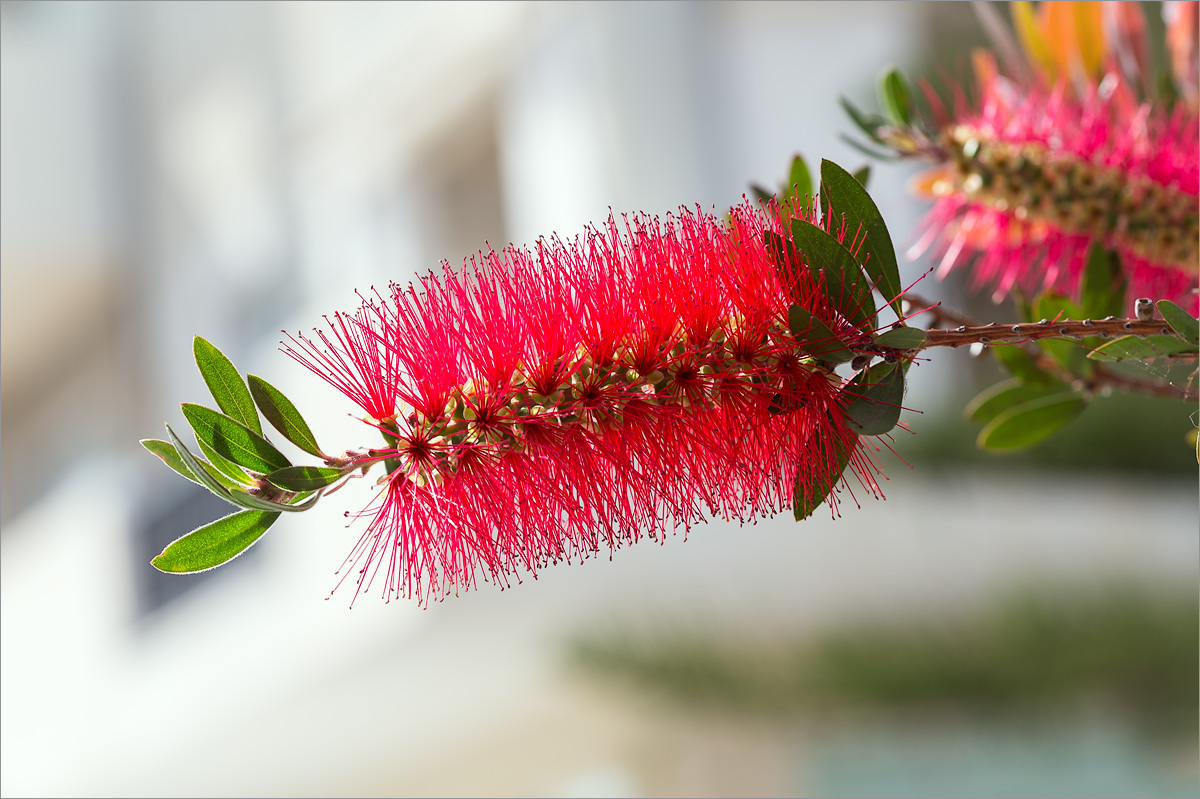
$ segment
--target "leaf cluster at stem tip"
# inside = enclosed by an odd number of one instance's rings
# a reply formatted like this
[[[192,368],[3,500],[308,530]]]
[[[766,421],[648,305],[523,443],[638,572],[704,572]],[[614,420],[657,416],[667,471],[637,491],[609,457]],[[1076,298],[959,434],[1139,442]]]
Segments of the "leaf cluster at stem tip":
[[[204,458],[197,457],[167,424],[168,440],[146,439],[142,445],[180,475],[202,486],[241,510],[190,532],[168,545],[151,563],[162,572],[189,573],[208,570],[234,559],[258,540],[283,512],[301,512],[314,506],[324,491],[359,467],[332,459],[322,453],[312,432],[292,402],[270,383],[254,375],[242,376],[227,357],[212,344],[197,335],[193,348],[196,364],[219,410],[186,402],[181,408]],[[293,465],[265,436],[259,412],[275,430],[300,449],[325,460],[326,466]]]

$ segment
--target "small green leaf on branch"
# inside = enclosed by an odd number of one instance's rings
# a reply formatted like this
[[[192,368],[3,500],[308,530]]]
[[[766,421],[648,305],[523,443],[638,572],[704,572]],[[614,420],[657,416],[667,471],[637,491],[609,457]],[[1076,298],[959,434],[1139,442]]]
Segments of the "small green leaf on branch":
[[[806,352],[822,360],[834,363],[843,363],[851,360],[856,356],[823,322],[802,306],[794,304],[789,307],[788,316],[790,331],[801,348]]]
[[[846,247],[825,230],[805,220],[795,218],[791,225],[793,243],[796,249],[806,256],[810,269],[814,275],[824,272],[825,290],[835,309],[846,319],[860,329],[873,328],[876,311],[868,281],[856,259]]]
[[[898,361],[894,364],[881,363],[857,375],[844,390],[852,398],[846,409],[847,421],[852,430],[862,435],[878,436],[887,433],[895,427],[899,420],[904,394],[904,370]]]
[[[993,345],[989,350],[1002,367],[1012,376],[1027,384],[1037,386],[1053,386],[1066,388],[1062,382],[1039,366],[1036,360],[1019,345]]]
[[[1162,317],[1179,336],[1194,347],[1200,344],[1200,320],[1192,316],[1180,306],[1168,300],[1160,300],[1155,304]]]
[[[1088,354],[1088,358],[1098,361],[1140,360],[1144,361],[1163,356],[1197,352],[1197,346],[1175,336],[1151,336],[1147,337],[1123,336],[1098,347]]]
[[[802,479],[798,479],[793,494],[793,511],[796,522],[809,518],[825,500],[840,478],[857,446],[858,440],[856,435],[848,445],[836,435],[829,435],[820,439],[833,448],[836,459],[835,469],[827,473],[815,468],[811,483],[805,484]]]
[[[1099,241],[1093,240],[1088,250],[1086,263],[1080,283],[1080,304],[1079,309],[1083,318],[1100,319],[1108,316],[1121,314],[1125,307],[1125,290],[1127,281],[1117,253],[1111,252]]]
[[[278,517],[279,513],[254,510],[243,510],[198,528],[169,544],[151,563],[158,570],[170,573],[193,573],[207,570],[228,562],[244,552],[260,538]]]
[[[313,491],[325,488],[344,476],[345,472],[341,470],[333,468],[313,466],[290,466],[265,475],[266,479],[273,484],[288,491],[298,492]]]
[[[912,94],[905,77],[896,67],[890,67],[881,74],[879,84],[879,99],[881,105],[895,124],[902,127],[908,127],[912,124],[914,109]]]
[[[254,472],[267,473],[290,465],[289,461],[272,445],[263,438],[235,420],[212,409],[185,402],[181,407],[184,415],[194,430],[198,440],[202,440],[223,457]]]
[[[1065,392],[1047,396],[1014,406],[1000,413],[982,429],[976,442],[980,448],[996,451],[1013,451],[1029,447],[1046,439],[1081,414],[1089,402],[1077,393]]]
[[[216,347],[200,336],[195,336],[193,346],[195,361],[202,376],[220,410],[252,431],[261,435],[262,429],[255,407],[245,383],[231,361]]]
[[[320,449],[311,430],[295,406],[283,393],[263,379],[255,375],[248,375],[250,390],[254,400],[268,422],[288,440],[304,451],[318,457],[327,458]]]
[[[149,451],[156,456],[167,466],[182,476],[196,484],[201,484],[175,448],[170,442],[154,439],[143,439],[140,443]]]
[[[927,338],[926,332],[918,328],[908,327],[896,327],[881,334],[875,338],[875,345],[900,350],[914,349],[923,345]]]
[[[979,424],[987,424],[1000,414],[1014,407],[1045,397],[1064,393],[1061,387],[1030,385],[1013,378],[1001,382],[986,389],[970,401],[964,410],[964,415],[969,419]]]

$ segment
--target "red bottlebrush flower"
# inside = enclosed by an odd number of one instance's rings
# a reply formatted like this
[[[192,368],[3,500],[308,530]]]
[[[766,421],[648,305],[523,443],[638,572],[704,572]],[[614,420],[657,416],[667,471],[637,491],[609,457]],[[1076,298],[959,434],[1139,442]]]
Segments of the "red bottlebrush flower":
[[[334,338],[320,337],[328,352],[303,337],[288,352],[360,405],[384,433],[389,446],[370,453],[388,464],[382,493],[358,515],[372,518],[347,561],[362,591],[380,578],[383,595],[412,596],[425,602],[472,586],[478,578],[503,584],[552,564],[690,527],[708,515],[745,521],[792,506],[794,486],[835,482],[846,459],[866,492],[877,495],[876,466],[847,425],[841,379],[806,356],[788,330],[788,307],[799,303],[853,347],[855,330],[834,308],[820,277],[796,266],[793,286],[785,291],[764,233],[785,230],[780,217],[745,206],[733,209],[728,225],[712,215],[684,211],[664,223],[643,217],[593,230],[571,242],[540,240],[532,250],[511,248],[479,254],[461,273],[450,270],[366,300],[356,314],[333,317]]]
[[[1029,292],[1051,287],[1065,294],[1075,293],[1090,241],[1095,237],[1119,253],[1129,280],[1129,297],[1169,298],[1194,307],[1200,259],[1198,217],[1198,132],[1195,111],[1180,105],[1170,112],[1132,101],[1130,92],[1103,83],[1077,98],[1061,82],[1056,89],[1017,86],[998,74],[989,56],[976,58],[980,103],[974,111],[960,107],[955,119],[942,126],[938,142],[948,158],[945,164],[917,181],[915,188],[936,201],[910,254],[915,257],[931,247],[942,275],[974,258],[973,278],[977,287],[992,286],[996,302],[1015,287]]]

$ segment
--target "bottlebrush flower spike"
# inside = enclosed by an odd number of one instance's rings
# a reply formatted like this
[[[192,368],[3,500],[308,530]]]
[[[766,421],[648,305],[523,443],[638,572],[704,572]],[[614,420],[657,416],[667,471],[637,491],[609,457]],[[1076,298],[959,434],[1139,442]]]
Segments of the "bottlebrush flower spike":
[[[976,54],[979,106],[969,110],[964,102],[936,135],[946,163],[915,181],[913,189],[936,200],[910,257],[931,250],[942,275],[974,259],[973,279],[977,287],[992,286],[996,302],[1016,288],[1031,292],[1047,287],[1073,295],[1093,237],[1119,253],[1130,282],[1128,295],[1173,299],[1194,309],[1199,264],[1198,133],[1196,112],[1180,104],[1170,113],[1154,105],[1129,102],[1130,94],[1102,84],[1076,98],[1061,83],[1053,89],[1015,85],[999,74],[989,54]]]
[[[357,313],[332,318],[333,337],[293,338],[284,350],[359,404],[388,443],[369,455],[388,464],[380,494],[359,515],[372,519],[346,562],[362,592],[379,579],[383,595],[434,599],[471,587],[480,579],[506,585],[546,566],[692,526],[708,515],[745,522],[814,498],[801,493],[835,483],[847,462],[867,494],[878,495],[877,466],[847,423],[843,380],[808,355],[789,331],[789,307],[800,304],[851,348],[869,340],[839,313],[821,272],[774,260],[767,238],[786,229],[779,213],[745,205],[732,210],[729,225],[706,213],[682,211],[665,222],[640,216],[620,224],[614,219],[570,242],[540,240],[532,250],[511,248],[483,253],[459,273],[444,265],[442,273],[365,299]],[[851,245],[843,226],[835,235]]]

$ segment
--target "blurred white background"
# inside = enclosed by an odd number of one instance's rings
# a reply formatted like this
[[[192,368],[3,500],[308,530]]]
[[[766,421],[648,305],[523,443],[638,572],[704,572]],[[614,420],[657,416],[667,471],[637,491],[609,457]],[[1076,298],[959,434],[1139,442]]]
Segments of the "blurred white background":
[[[284,520],[244,558],[204,577],[166,577],[147,565],[168,541],[224,512],[136,445],[183,423],[175,403],[208,397],[190,357],[192,335],[208,337],[243,370],[264,375],[297,401],[321,440],[336,450],[367,443],[347,401],[275,350],[280,328],[307,331],[325,313],[355,307],[354,290],[401,281],[482,247],[576,232],[614,210],[665,213],[683,204],[722,209],[738,201],[750,181],[776,186],[794,151],[856,167],[866,161],[836,137],[850,128],[836,103],[842,93],[870,107],[874,75],[888,62],[907,64],[975,32],[969,9],[958,4],[612,3],[38,3],[9,1],[0,6],[2,281],[2,602],[0,780],[3,795],[777,795],[872,790],[833,774],[821,729],[655,705],[588,680],[564,665],[564,641],[596,627],[700,620],[714,629],[816,631],[853,619],[971,607],[1014,583],[1117,577],[1196,588],[1198,575],[1196,482],[917,470],[884,453],[889,500],[796,526],[783,519],[741,529],[714,522],[682,537],[549,572],[503,594],[488,587],[426,609],[330,592],[336,569],[358,534],[341,516],[368,501],[366,485],[351,486],[311,513]],[[905,169],[873,165],[872,190],[901,243],[921,212],[904,198]],[[944,365],[921,365],[908,405],[948,413]],[[1169,785],[1195,786],[1195,755],[1165,765]],[[1032,781],[1032,794],[1091,792],[1088,783]],[[1156,790],[1120,771],[1115,793]],[[906,265],[906,284],[924,269]]]

